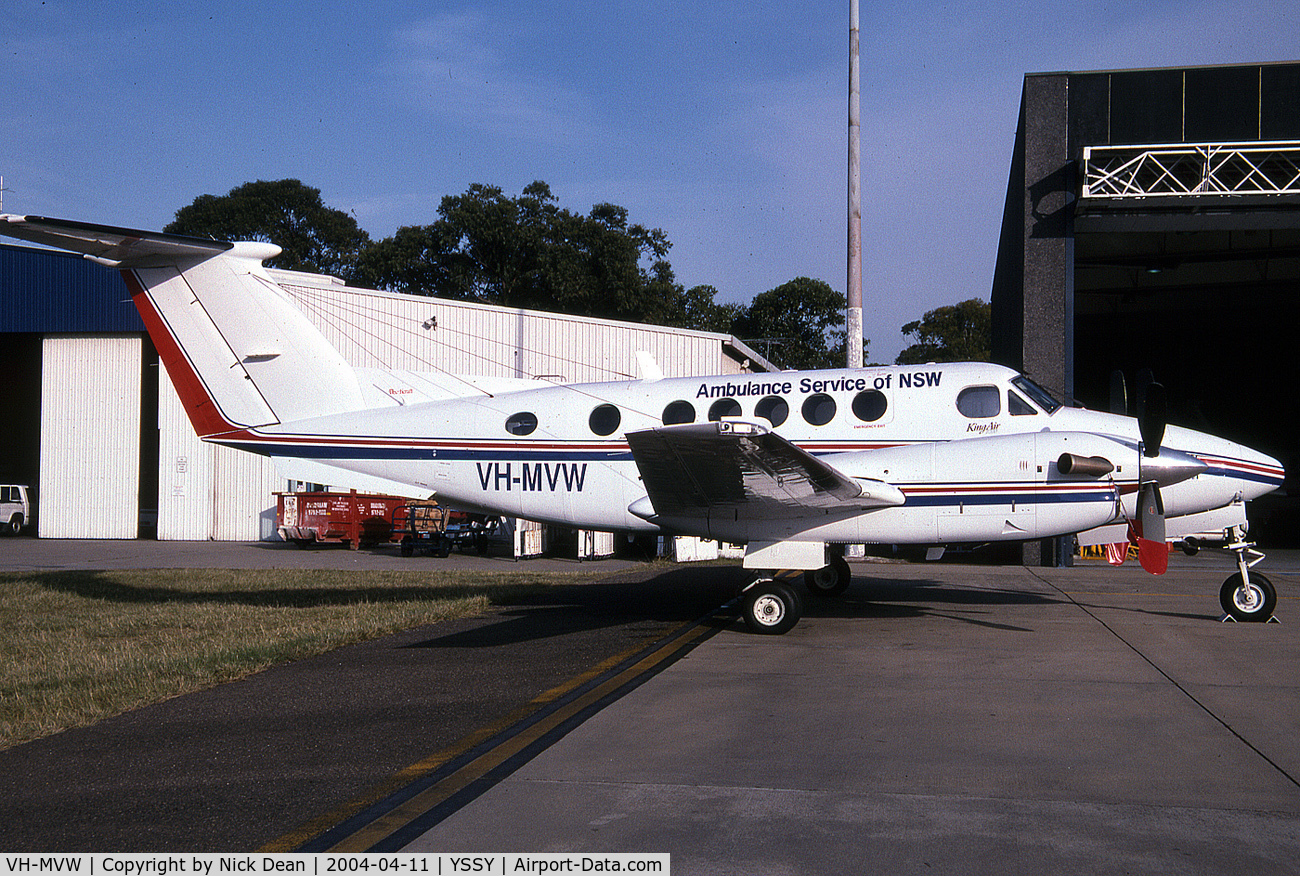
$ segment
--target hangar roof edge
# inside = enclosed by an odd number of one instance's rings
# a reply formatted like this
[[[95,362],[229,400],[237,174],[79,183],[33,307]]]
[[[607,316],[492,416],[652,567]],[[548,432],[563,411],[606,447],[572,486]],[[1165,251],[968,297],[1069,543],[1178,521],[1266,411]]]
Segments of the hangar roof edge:
[[[1120,68],[1077,70],[1038,71],[1026,73],[1024,78],[1058,76],[1153,72],[1184,70],[1233,69],[1267,67],[1300,66],[1300,60],[1289,60],[1287,61],[1268,61],[1227,64],[1178,65],[1155,67]]]

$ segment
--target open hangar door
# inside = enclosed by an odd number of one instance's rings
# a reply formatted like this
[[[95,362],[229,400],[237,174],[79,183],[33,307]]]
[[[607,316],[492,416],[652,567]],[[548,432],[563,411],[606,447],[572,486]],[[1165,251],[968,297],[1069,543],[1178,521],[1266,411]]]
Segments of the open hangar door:
[[[1124,371],[1131,408],[1145,369],[1168,389],[1169,421],[1221,435],[1271,454],[1285,464],[1288,474],[1285,490],[1256,501],[1251,510],[1252,536],[1272,545],[1300,545],[1300,510],[1292,487],[1300,467],[1294,396],[1300,389],[1300,211],[1204,210],[1163,214],[1154,204],[1138,208],[1081,210],[1075,218],[1074,257],[1074,366],[1076,398],[1090,408],[1110,409],[1112,371]]]
[[[5,346],[5,380],[0,381],[0,403],[6,415],[0,420],[0,482],[7,484],[25,484],[34,490],[40,479],[41,361],[42,339],[38,333],[5,333],[3,342]]]

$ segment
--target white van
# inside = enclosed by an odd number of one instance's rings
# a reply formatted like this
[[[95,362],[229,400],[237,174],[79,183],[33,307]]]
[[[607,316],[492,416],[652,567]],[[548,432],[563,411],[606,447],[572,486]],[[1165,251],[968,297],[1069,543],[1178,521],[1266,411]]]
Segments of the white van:
[[[31,519],[30,506],[27,486],[21,485],[0,485],[0,521],[3,525],[2,533],[6,535],[18,535]]]

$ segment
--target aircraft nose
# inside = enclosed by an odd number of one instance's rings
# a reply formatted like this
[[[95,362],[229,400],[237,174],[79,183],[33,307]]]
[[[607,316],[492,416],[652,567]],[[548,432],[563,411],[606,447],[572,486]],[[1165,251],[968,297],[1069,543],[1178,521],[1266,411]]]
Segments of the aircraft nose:
[[[1218,483],[1219,489],[1248,500],[1264,495],[1282,486],[1286,472],[1280,461],[1265,453],[1221,437],[1171,426],[1168,431],[1174,440],[1166,439],[1166,443],[1181,448],[1205,464],[1206,468],[1199,482],[1206,486]]]
[[[1237,452],[1224,454],[1220,456],[1201,456],[1211,471],[1217,470],[1221,473],[1235,479],[1243,485],[1243,496],[1248,499],[1261,496],[1282,486],[1285,478],[1285,470],[1280,461],[1264,453],[1237,444]]]

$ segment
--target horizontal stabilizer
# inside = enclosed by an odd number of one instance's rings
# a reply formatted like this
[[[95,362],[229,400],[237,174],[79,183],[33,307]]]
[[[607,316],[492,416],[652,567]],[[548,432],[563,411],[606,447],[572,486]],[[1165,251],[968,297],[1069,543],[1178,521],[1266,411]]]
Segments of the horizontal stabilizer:
[[[173,265],[179,260],[200,260],[232,250],[237,245],[227,242],[41,217],[0,214],[0,234],[43,245],[80,253],[114,267],[132,268],[164,264]]]

